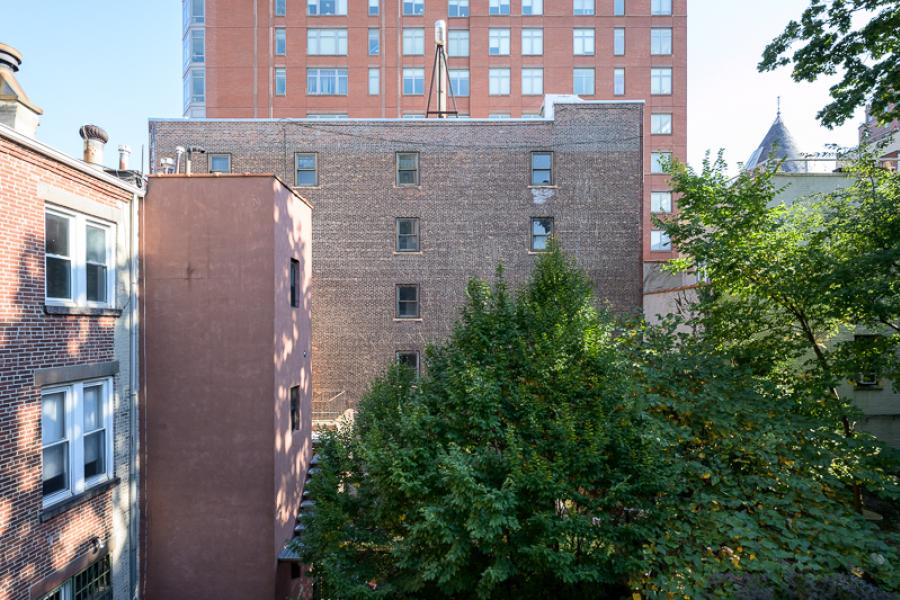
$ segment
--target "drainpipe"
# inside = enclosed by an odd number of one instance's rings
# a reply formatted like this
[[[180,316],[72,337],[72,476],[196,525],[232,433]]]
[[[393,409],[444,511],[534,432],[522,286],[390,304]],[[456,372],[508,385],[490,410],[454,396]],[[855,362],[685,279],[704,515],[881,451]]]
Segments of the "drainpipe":
[[[139,243],[138,205],[141,195],[134,192],[131,205],[130,234],[129,302],[130,364],[129,374],[130,409],[130,433],[129,472],[130,476],[129,487],[129,557],[130,587],[133,600],[138,600],[140,583],[139,560],[139,538],[140,534],[139,519],[139,471],[140,465],[138,455],[140,449],[139,422],[139,388],[138,323],[138,272],[139,262],[138,251]]]

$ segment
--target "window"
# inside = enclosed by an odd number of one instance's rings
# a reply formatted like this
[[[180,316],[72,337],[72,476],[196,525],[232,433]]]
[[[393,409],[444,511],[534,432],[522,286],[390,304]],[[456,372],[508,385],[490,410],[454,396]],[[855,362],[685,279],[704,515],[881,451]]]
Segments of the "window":
[[[522,55],[543,55],[543,29],[539,28],[523,28],[521,33],[522,35]]]
[[[274,78],[275,96],[286,96],[286,68],[282,67],[276,67],[274,71]]]
[[[451,69],[449,72],[449,79],[452,92],[455,97],[468,97],[470,94],[470,74],[468,69]]]
[[[595,31],[591,28],[575,28],[573,31],[573,51],[574,55],[594,55],[594,45]]]
[[[420,16],[424,14],[424,0],[403,0],[402,4],[403,8],[403,16]]]
[[[300,187],[314,187],[318,185],[317,162],[317,153],[297,153],[295,156],[295,186]]]
[[[186,9],[190,11],[189,24],[203,24],[205,21],[205,4],[204,0],[187,0],[186,5]]]
[[[552,217],[537,217],[531,219],[531,238],[530,249],[534,252],[542,252],[547,250],[548,241],[553,232],[553,226],[554,222]]]
[[[672,209],[672,193],[668,191],[662,192],[651,192],[651,212],[656,213],[669,213]]]
[[[613,37],[614,41],[613,47],[614,51],[614,55],[620,56],[625,54],[625,28],[615,28]]]
[[[667,252],[671,251],[671,241],[669,237],[665,232],[658,230],[651,230],[651,251]]]
[[[419,218],[396,218],[396,238],[395,251],[399,253],[404,252],[420,252],[419,235]]]
[[[424,95],[424,68],[403,68],[403,95]]]
[[[42,490],[45,507],[71,496],[80,494],[90,487],[108,479],[111,473],[112,439],[112,379],[105,379],[47,388],[42,391],[42,407],[41,430],[43,463],[42,470]]]
[[[280,56],[286,55],[286,28],[275,28],[274,35],[274,43],[275,47],[274,51],[275,55]]]
[[[543,15],[543,0],[522,0],[522,16]]]
[[[447,50],[448,56],[452,57],[457,56],[462,57],[469,56],[469,30],[448,30],[448,46]]]
[[[651,0],[651,15],[672,15],[672,4],[671,0]]]
[[[190,103],[201,103],[205,102],[205,73],[204,69],[201,68],[197,69],[191,69],[190,76]]]
[[[449,0],[447,4],[447,15],[451,17],[469,17],[469,0]]]
[[[672,68],[653,68],[651,71],[651,95],[671,95],[672,91]]]
[[[651,116],[651,134],[658,135],[672,135],[672,113],[653,113]]]
[[[552,152],[531,152],[531,186],[549,185],[553,184],[552,170],[553,156]]]
[[[307,51],[308,55],[347,55],[347,30],[342,28],[329,28],[325,29],[311,28],[307,30]]]
[[[380,11],[380,0],[368,0],[368,16],[378,16]]]
[[[368,68],[368,95],[379,95],[380,91],[380,68]]]
[[[290,271],[289,275],[290,281],[290,307],[299,307],[299,299],[300,291],[299,293],[300,277],[300,262],[296,259],[290,259]]]
[[[325,15],[347,15],[347,0],[308,0],[308,15],[312,16]]]
[[[672,55],[672,28],[651,28],[651,55]]]
[[[190,31],[190,62],[195,63],[205,63],[205,30],[201,29],[195,29]]]
[[[650,171],[653,174],[665,174],[665,167],[671,162],[672,154],[671,152],[651,152]]]
[[[614,16],[625,16],[625,0],[614,0]]]
[[[412,369],[418,378],[420,372],[419,369],[419,353],[416,351],[401,351],[396,353],[396,362],[400,365]]]
[[[300,390],[299,386],[294,386],[290,388],[290,426],[292,431],[300,431]]]
[[[282,17],[286,15],[286,0],[275,0],[274,11],[275,16]]]
[[[209,173],[231,173],[231,154],[209,154]]]
[[[396,181],[398,186],[419,186],[419,152],[398,152],[396,155],[396,170],[397,168]]]
[[[489,70],[489,95],[510,95],[510,69],[506,68],[494,68]]]
[[[489,0],[489,15],[510,15],[510,0]]]
[[[543,95],[543,68],[522,68],[522,95]]]
[[[377,28],[368,28],[368,55],[373,56],[379,55],[380,51],[380,30]]]
[[[595,94],[595,70],[592,68],[575,68],[573,71],[573,92],[577,95],[586,95],[590,96]]]
[[[419,294],[419,289],[418,285],[396,285],[396,319],[417,319],[420,317]]]
[[[347,95],[347,68],[307,68],[307,95]]]
[[[48,304],[111,306],[115,304],[114,293],[115,226],[78,213],[48,208],[45,214],[45,261],[46,300]]]
[[[594,15],[594,0],[574,0],[573,7],[573,15]]]
[[[67,580],[59,587],[41,598],[41,600],[111,600],[113,596],[111,577],[110,558],[107,554],[86,569]]]
[[[621,96],[625,94],[625,68],[615,68],[614,71],[613,81],[614,95]]]
[[[489,55],[510,55],[510,29],[506,28],[491,28],[489,31]]]
[[[402,33],[403,55],[424,55],[424,28],[404,28]]]

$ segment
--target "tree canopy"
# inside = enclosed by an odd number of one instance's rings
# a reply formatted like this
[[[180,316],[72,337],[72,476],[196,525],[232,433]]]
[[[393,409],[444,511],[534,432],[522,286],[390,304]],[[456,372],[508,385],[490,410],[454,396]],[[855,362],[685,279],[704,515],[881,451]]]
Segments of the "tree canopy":
[[[830,88],[832,100],[817,115],[822,124],[830,128],[844,123],[861,106],[869,105],[871,114],[884,123],[900,118],[900,4],[895,0],[811,0],[799,20],[789,22],[782,33],[767,45],[758,67],[761,72],[792,64],[792,78],[798,82],[811,82],[824,75],[840,74],[841,80]]]

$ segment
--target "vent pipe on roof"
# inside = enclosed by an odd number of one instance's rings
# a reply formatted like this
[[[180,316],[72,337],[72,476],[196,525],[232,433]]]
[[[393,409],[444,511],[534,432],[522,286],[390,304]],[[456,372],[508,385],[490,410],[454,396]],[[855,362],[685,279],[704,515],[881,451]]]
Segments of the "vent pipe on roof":
[[[29,99],[15,77],[15,73],[19,70],[22,60],[21,54],[14,48],[6,44],[0,43],[0,123],[10,127],[24,135],[34,138],[43,110]]]
[[[118,151],[119,157],[118,170],[123,171],[127,171],[129,168],[129,161],[131,150],[129,146],[125,145],[118,145]]]
[[[103,161],[103,154],[105,145],[108,141],[109,137],[105,130],[96,125],[88,124],[83,126],[79,129],[79,133],[84,142],[83,160],[89,164],[98,165],[102,165]]]

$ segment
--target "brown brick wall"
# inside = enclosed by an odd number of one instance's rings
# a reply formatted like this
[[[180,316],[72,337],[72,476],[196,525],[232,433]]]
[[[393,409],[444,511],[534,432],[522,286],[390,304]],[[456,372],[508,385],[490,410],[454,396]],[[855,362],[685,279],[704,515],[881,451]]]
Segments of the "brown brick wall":
[[[234,172],[272,172],[293,183],[293,152],[318,152],[319,187],[298,189],[313,205],[313,396],[319,403],[343,392],[335,407],[356,403],[371,379],[393,360],[395,351],[424,350],[427,343],[444,338],[459,314],[468,278],[492,278],[499,262],[513,286],[527,279],[536,257],[529,252],[531,216],[553,216],[561,245],[592,278],[599,298],[621,312],[641,310],[641,104],[587,104],[557,107],[556,121],[375,121],[326,122],[316,121],[155,121],[151,123],[151,162],[173,154],[174,146],[201,145],[211,152],[231,152]],[[420,217],[422,254],[393,254],[395,217]],[[555,153],[555,189],[529,189],[529,152],[548,149]],[[421,291],[421,321],[394,321],[395,284],[418,283]],[[396,151],[419,151],[421,180],[419,188],[399,188],[394,185],[394,163]],[[194,162],[196,171],[207,171],[205,156]]]

